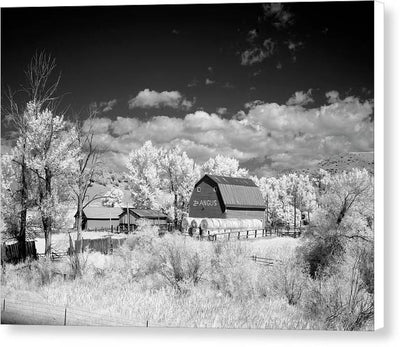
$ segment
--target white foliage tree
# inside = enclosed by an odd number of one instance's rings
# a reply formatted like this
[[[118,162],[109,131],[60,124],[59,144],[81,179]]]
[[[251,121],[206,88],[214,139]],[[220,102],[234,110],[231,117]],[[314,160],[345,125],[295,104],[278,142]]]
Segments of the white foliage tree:
[[[29,101],[25,112],[27,121],[26,141],[22,144],[26,147],[28,154],[26,158],[26,162],[28,169],[35,173],[38,180],[38,205],[41,216],[45,238],[45,252],[48,256],[51,252],[51,235],[54,227],[54,223],[58,218],[57,214],[61,213],[62,200],[68,199],[68,191],[66,191],[68,177],[76,170],[77,159],[79,156],[79,149],[76,144],[76,133],[73,127],[69,127],[63,116],[54,115],[50,109],[41,110],[41,106]],[[18,140],[17,147],[21,144]]]
[[[124,195],[122,190],[118,188],[114,187],[112,187],[109,191],[105,193],[103,198],[102,199],[102,205],[108,207],[114,207],[117,205],[121,205]]]
[[[193,188],[199,177],[199,169],[193,159],[189,158],[186,153],[180,147],[174,147],[164,153],[160,160],[161,164],[163,181],[163,187],[164,191],[168,191],[173,197],[173,218],[176,226],[183,213],[187,211],[190,198]]]
[[[151,141],[146,141],[143,146],[131,152],[128,157],[127,166],[129,174],[129,187],[133,200],[137,208],[147,208],[159,210],[162,206],[160,204],[160,197],[162,193],[161,169],[160,158],[163,154],[161,149],[154,147]]]
[[[202,175],[207,174],[218,175],[222,176],[235,177],[248,177],[249,174],[247,169],[241,168],[239,166],[239,162],[236,158],[226,157],[222,155],[218,155],[214,158],[211,158],[207,161],[201,166],[201,171]]]

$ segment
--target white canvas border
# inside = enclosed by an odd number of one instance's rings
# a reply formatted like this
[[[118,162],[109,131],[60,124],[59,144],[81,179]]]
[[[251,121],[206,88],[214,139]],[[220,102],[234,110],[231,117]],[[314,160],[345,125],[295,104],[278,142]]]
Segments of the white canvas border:
[[[119,344],[136,342],[139,346],[143,344],[168,346],[193,345],[193,346],[223,344],[228,343],[232,346],[238,346],[247,343],[254,345],[271,344],[284,346],[291,344],[298,346],[309,346],[310,342],[314,344],[325,344],[323,346],[350,345],[374,346],[382,343],[389,344],[394,341],[386,334],[380,336],[379,340],[371,336],[359,335],[355,339],[345,333],[279,331],[255,332],[226,330],[214,331],[205,330],[195,331],[191,329],[150,329],[146,331],[142,329],[134,329],[134,333],[123,332],[119,329],[111,328],[104,329],[88,328],[69,328],[62,332],[63,328],[35,327],[8,327],[6,340],[3,333],[6,327],[2,326],[0,330],[2,343],[8,344],[19,345],[18,340],[22,339],[21,344],[38,345],[58,342],[58,346],[67,346],[72,342],[77,345],[94,343],[98,346],[108,345],[114,341]],[[384,7],[382,2],[375,2],[375,92],[374,96],[375,120],[375,226],[377,232],[375,240],[375,300],[376,304],[375,323],[375,329],[383,328],[384,306],[383,296],[384,264],[384,203],[384,96],[384,67],[384,42],[383,38],[384,30]],[[2,0],[1,6],[5,7],[28,6],[53,6],[137,4],[198,3],[214,3],[218,1],[145,1],[69,0],[37,0],[33,1],[21,0]],[[245,1],[223,1],[231,3]],[[251,2],[268,2],[255,0]]]

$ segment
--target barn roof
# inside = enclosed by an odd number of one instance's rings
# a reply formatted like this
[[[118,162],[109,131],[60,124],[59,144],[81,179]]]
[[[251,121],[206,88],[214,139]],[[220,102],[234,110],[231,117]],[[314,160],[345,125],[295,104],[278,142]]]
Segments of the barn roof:
[[[213,181],[217,185],[223,201],[226,207],[247,208],[265,208],[265,204],[260,190],[251,179],[211,175],[205,175],[196,185],[196,186],[207,177]]]
[[[86,218],[91,219],[110,219],[110,215],[112,220],[113,219],[119,219],[119,216],[123,210],[119,207],[100,207],[95,206],[97,207],[87,207],[83,209],[84,215],[85,213]]]
[[[167,218],[167,215],[164,214],[158,211],[156,211],[148,209],[140,209],[130,208],[130,212],[134,213],[135,214],[141,218]],[[126,208],[124,208],[122,213],[120,214],[125,214],[126,212]]]

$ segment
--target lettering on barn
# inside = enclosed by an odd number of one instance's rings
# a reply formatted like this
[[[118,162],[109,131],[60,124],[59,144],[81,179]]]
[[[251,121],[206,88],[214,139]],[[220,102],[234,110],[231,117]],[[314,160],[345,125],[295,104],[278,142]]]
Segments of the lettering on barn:
[[[217,206],[217,200],[203,200],[197,201],[199,200],[194,200],[193,203],[193,207],[199,206],[203,206],[205,207],[210,206],[214,207]]]

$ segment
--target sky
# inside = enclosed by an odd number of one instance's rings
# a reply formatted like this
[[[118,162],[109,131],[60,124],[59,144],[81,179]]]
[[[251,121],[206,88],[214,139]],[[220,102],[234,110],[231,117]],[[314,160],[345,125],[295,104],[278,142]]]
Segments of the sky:
[[[308,167],[327,157],[340,153],[373,151],[374,103],[374,42],[373,1],[349,2],[273,3],[194,5],[165,5],[93,7],[16,8],[2,9],[1,48],[2,87],[18,89],[24,80],[24,69],[35,52],[45,50],[52,54],[62,75],[59,92],[68,107],[68,116],[78,113],[85,119],[88,105],[96,105],[99,111],[96,127],[97,139],[109,148],[105,162],[118,170],[123,170],[128,154],[148,140],[159,146],[180,146],[199,164],[220,153],[238,159],[241,165],[257,175],[269,175],[282,169]],[[3,121],[1,134],[3,151],[9,144],[9,127]]]

